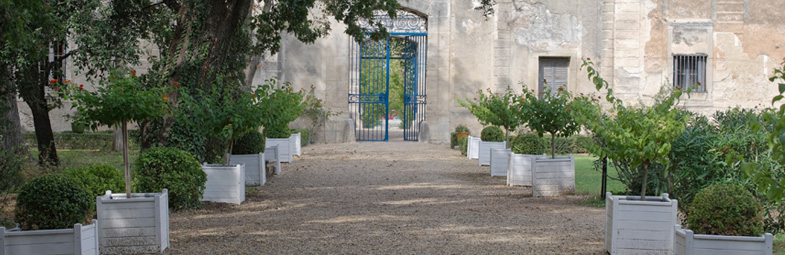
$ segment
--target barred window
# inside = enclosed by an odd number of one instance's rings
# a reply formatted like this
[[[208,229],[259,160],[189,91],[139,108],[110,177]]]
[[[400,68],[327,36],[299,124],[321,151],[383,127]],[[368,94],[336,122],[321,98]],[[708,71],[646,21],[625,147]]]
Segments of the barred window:
[[[61,58],[67,54],[67,50],[65,41],[52,41],[49,45],[48,61],[54,65],[49,74],[49,80],[54,79],[63,80],[63,77],[66,72],[66,60],[64,59],[56,63],[53,62],[59,58]]]
[[[706,71],[707,55],[703,54],[680,54],[678,55],[674,55],[673,64],[674,72],[673,81],[673,85],[682,88],[691,88],[696,92],[706,92]]]

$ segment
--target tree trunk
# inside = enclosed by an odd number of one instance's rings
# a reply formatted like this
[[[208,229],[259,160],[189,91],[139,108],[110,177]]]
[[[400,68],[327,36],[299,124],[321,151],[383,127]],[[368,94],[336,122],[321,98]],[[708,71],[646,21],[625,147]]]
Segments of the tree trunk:
[[[646,162],[642,164],[643,170],[643,179],[641,193],[641,201],[645,201],[646,191],[647,190],[648,174],[649,163],[647,162]]]
[[[113,131],[113,151],[122,151],[123,149],[123,139],[121,130],[116,127],[115,127]]]
[[[131,190],[130,186],[131,182],[130,169],[129,155],[128,144],[128,138],[127,121],[123,121],[122,126],[123,151],[124,169],[125,189],[126,193],[126,197],[130,199],[131,197]]]
[[[59,160],[56,149],[53,132],[49,116],[49,109],[43,96],[39,102],[32,103],[28,102],[29,107],[30,106],[33,117],[39,153],[39,164],[43,165],[46,164],[54,166],[59,166]]]
[[[9,150],[15,150],[16,155],[30,155],[27,149],[24,145],[24,140],[21,131],[21,127],[18,109],[16,93],[9,89],[12,85],[9,80],[4,80],[0,86],[3,88],[0,95],[3,95],[2,100],[4,105],[0,108],[7,111],[3,113],[4,119],[3,123],[0,127],[2,138],[2,146],[0,146],[0,150],[6,151]]]
[[[552,155],[552,159],[555,159],[555,136],[552,132],[551,135],[551,141]]]

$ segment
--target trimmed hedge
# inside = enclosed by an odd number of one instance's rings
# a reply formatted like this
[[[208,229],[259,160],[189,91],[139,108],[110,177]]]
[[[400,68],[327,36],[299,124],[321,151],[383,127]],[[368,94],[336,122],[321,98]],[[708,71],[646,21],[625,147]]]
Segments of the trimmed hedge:
[[[468,137],[464,137],[459,141],[460,151],[461,149],[461,154],[465,156],[467,155]]]
[[[86,223],[95,208],[95,197],[92,197],[89,191],[80,183],[63,175],[55,174],[37,177],[31,180],[20,188],[15,211],[15,219],[19,224],[20,228],[24,230],[49,229],[59,229],[72,228],[75,223]]]
[[[236,155],[243,154],[256,154],[264,152],[265,146],[265,140],[264,135],[257,131],[253,131],[245,134],[239,137],[233,144],[231,153]]]
[[[585,144],[594,143],[591,137],[587,136],[579,135],[574,135],[569,137],[556,137],[555,142],[556,143],[555,150],[555,154],[577,154],[588,153]],[[551,142],[551,135],[546,135],[542,137],[542,141],[545,147],[548,148],[550,154]]]
[[[510,148],[513,153],[520,154],[538,155],[544,153],[546,148],[544,145],[543,140],[537,134],[531,133],[527,133],[518,135],[513,141]]]
[[[504,137],[505,137],[504,133],[500,127],[496,126],[488,126],[483,129],[481,133],[481,140],[487,142],[500,142],[504,141]]]
[[[169,207],[174,210],[197,208],[201,205],[200,197],[202,198],[207,178],[199,163],[191,153],[175,148],[157,147],[146,150],[138,157],[134,166],[135,187],[138,192],[161,192],[164,188],[168,189],[169,195]]]
[[[90,192],[93,197],[104,195],[106,190],[110,190],[116,193],[125,193],[125,184],[123,171],[116,167],[110,164],[98,164],[85,167],[79,167],[66,169],[62,174],[82,184]]]
[[[759,236],[764,232],[763,223],[763,209],[755,197],[747,190],[743,186],[736,184],[722,184],[713,184],[702,190],[696,195],[694,200],[690,207],[690,212],[687,218],[688,227],[696,233],[701,234],[741,236]]]
[[[94,133],[84,133],[64,132],[54,133],[55,145],[57,149],[88,150],[112,150],[113,134],[111,131],[101,131]],[[37,139],[34,132],[23,133],[24,142],[30,146],[34,147],[37,143]],[[135,130],[129,130],[129,149],[133,150],[138,148],[136,139],[132,139],[137,131]]]

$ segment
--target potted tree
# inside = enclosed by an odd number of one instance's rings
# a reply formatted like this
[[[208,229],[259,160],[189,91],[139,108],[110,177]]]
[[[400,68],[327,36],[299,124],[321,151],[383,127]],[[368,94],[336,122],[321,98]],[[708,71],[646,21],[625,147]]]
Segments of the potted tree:
[[[464,100],[457,99],[459,103],[466,108],[484,125],[489,125],[504,128],[504,137],[497,142],[505,142],[501,149],[507,149],[506,140],[507,142],[510,132],[514,131],[522,123],[520,114],[514,109],[509,106],[513,104],[517,96],[513,90],[508,87],[503,93],[492,93],[489,88],[486,93],[481,90],[477,92],[479,98],[475,98],[474,101],[467,98]],[[470,138],[469,143],[469,158],[472,158],[472,149],[477,150],[476,156],[480,161],[480,165],[490,165],[490,144],[478,142],[475,147]],[[492,142],[482,139],[481,141]]]
[[[548,89],[537,94],[533,90],[529,90],[524,86],[522,95],[516,99],[516,108],[521,116],[520,118],[526,120],[529,128],[533,130],[541,137],[546,133],[551,134],[551,157],[534,158],[532,168],[532,184],[534,196],[555,196],[575,192],[575,180],[574,157],[570,156],[557,158],[555,154],[555,137],[567,137],[577,132],[580,126],[574,120],[570,112],[571,108],[569,103],[573,97],[561,86],[556,92]]]
[[[207,175],[203,200],[208,201],[241,204],[245,199],[245,164],[232,164],[232,149],[237,138],[249,132],[257,132],[264,119],[271,117],[265,114],[269,106],[264,103],[265,98],[269,96],[271,88],[269,84],[264,85],[252,92],[246,92],[228,85],[221,84],[212,87],[210,91],[197,90],[196,98],[187,93],[182,93],[181,98],[190,109],[194,117],[203,120],[205,127],[212,135],[228,142],[223,149],[226,156],[222,164],[203,164],[202,169]]]
[[[282,87],[275,89],[267,96],[259,102],[265,106],[265,113],[267,117],[263,119],[264,132],[266,139],[265,143],[267,147],[273,146],[277,146],[281,157],[280,162],[292,162],[292,156],[296,151],[293,145],[295,142],[291,135],[291,130],[288,124],[298,118],[302,112],[305,106],[302,102],[304,97],[303,91],[293,92],[290,83],[284,83]],[[270,88],[274,87],[276,82],[271,78],[268,82]]]
[[[532,171],[533,163],[535,158],[542,158],[546,157],[545,153],[545,146],[541,139],[538,135],[531,133],[527,133],[525,134],[520,134],[514,138],[511,144],[511,151],[507,166],[507,185],[514,186],[532,186]]]
[[[763,233],[763,209],[756,197],[742,186],[737,184],[718,183],[710,185],[699,192],[690,206],[687,222],[689,229],[683,229],[678,224],[674,226],[674,233],[673,250],[675,255],[698,254],[772,254],[773,246],[773,236],[769,233]]]
[[[589,60],[585,60],[583,66],[587,67],[589,77],[598,91],[606,90],[605,100],[610,104],[610,114],[604,114],[599,104],[599,99],[593,96],[576,97],[571,104],[576,121],[605,141],[604,147],[597,144],[588,144],[587,148],[592,154],[615,161],[628,161],[633,169],[640,169],[639,176],[643,179],[640,196],[614,196],[608,193],[606,199],[606,228],[605,249],[612,254],[635,254],[643,251],[671,253],[673,248],[673,227],[677,222],[677,201],[670,199],[667,193],[657,196],[646,196],[649,167],[655,162],[668,166],[668,154],[671,148],[671,144],[685,129],[687,118],[680,115],[675,107],[684,91],[677,89],[661,92],[651,107],[625,107],[622,101],[614,96],[608,83],[602,78]]]
[[[457,126],[456,126],[455,130],[456,138],[456,143],[462,139],[463,137],[467,137],[470,135],[470,131],[466,125],[461,124]]]
[[[102,125],[113,126],[120,126],[123,142],[123,150],[125,193],[97,197],[98,225],[98,232],[100,238],[112,237],[115,241],[101,243],[101,250],[124,249],[123,247],[136,247],[140,250],[131,250],[127,252],[154,251],[164,251],[168,246],[169,241],[168,230],[168,193],[164,191],[159,193],[131,193],[131,176],[128,143],[128,122],[137,122],[159,118],[170,111],[170,102],[166,95],[173,90],[175,86],[167,86],[155,88],[144,87],[133,70],[118,71],[114,70],[106,80],[101,81],[101,86],[95,91],[84,90],[83,85],[71,85],[67,91],[67,97],[74,100],[72,107],[77,109],[77,114],[73,117],[79,123],[87,123],[90,128],[94,130]],[[163,208],[163,213],[156,214],[156,219],[153,224],[138,221],[134,218],[112,219],[112,225],[107,217],[124,213],[129,210],[147,210],[151,208]],[[143,235],[138,231],[113,231],[109,229],[118,224],[130,228],[143,229],[150,228],[168,231],[155,235]],[[149,245],[137,246],[140,240]]]
[[[478,160],[480,166],[490,165],[491,161],[491,150],[498,149],[506,150],[507,145],[505,139],[504,135],[502,131],[499,127],[495,126],[488,126],[483,129],[481,134],[480,141],[478,144]],[[497,157],[497,161],[499,160]]]
[[[266,163],[264,155],[265,147],[264,135],[257,131],[252,131],[245,134],[235,141],[230,155],[227,156],[231,158],[231,164],[241,164],[245,165],[245,185],[264,185],[266,182]]]
[[[0,227],[0,254],[43,254],[55,251],[63,252],[67,251],[73,254],[98,254],[98,234],[95,221],[88,224],[93,205],[91,196],[88,190],[80,183],[70,178],[58,174],[56,175],[47,175],[35,178],[23,185],[19,191],[15,211],[15,219],[20,225],[20,229],[14,229],[7,231],[4,227]]]

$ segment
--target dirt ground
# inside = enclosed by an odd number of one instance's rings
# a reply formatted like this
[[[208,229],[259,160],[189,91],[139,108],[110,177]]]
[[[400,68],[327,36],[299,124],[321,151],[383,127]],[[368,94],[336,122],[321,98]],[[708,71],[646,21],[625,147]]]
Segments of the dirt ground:
[[[505,186],[505,177],[489,177],[489,167],[479,167],[476,160],[470,160],[445,146],[412,142],[364,143],[313,145],[303,147],[303,155],[289,164],[284,164],[282,174],[271,178],[241,205],[211,204],[200,210],[171,214],[170,247],[165,254],[604,254],[604,209],[580,204],[584,197],[532,198],[530,188]]]

